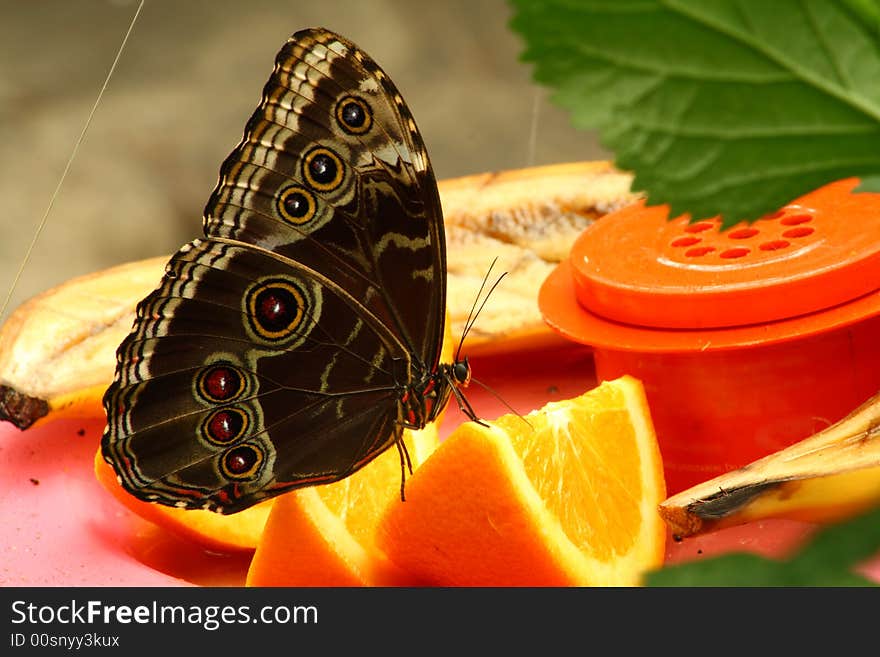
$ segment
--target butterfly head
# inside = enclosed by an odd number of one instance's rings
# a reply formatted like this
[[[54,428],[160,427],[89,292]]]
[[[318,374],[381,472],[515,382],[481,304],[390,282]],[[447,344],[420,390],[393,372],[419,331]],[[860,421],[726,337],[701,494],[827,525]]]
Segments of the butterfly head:
[[[451,397],[455,398],[460,410],[471,420],[479,421],[478,417],[464,395],[461,389],[465,388],[471,383],[471,368],[467,356],[449,364],[441,364],[438,370],[432,377],[430,397],[433,403],[427,415],[428,422],[436,419]]]
[[[471,380],[471,369],[467,357],[457,361],[452,365],[451,370],[452,378],[457,386],[461,388],[468,386]]]

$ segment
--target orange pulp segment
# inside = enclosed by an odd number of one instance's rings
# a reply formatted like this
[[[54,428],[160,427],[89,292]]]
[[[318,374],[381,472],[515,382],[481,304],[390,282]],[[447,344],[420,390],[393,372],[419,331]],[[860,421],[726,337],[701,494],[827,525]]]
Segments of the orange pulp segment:
[[[273,500],[260,503],[234,515],[222,515],[208,510],[187,510],[143,501],[128,493],[119,483],[112,467],[104,460],[99,446],[95,456],[94,465],[96,477],[103,486],[131,511],[143,518],[171,532],[200,544],[209,549],[222,552],[255,549],[269,514]]]
[[[301,489],[277,498],[254,556],[247,577],[247,586],[388,586],[414,584],[410,577],[392,564],[374,543],[375,526],[382,511],[392,499],[399,499],[401,468],[398,450],[392,447],[352,475],[335,483]],[[420,431],[405,431],[404,439],[414,467],[426,459],[439,442],[437,422]]]
[[[419,581],[441,586],[493,586],[638,585],[644,572],[663,565],[666,531],[657,507],[665,497],[662,463],[642,383],[627,376],[605,383],[577,398],[551,403],[523,418],[507,415],[485,427],[470,421],[457,428],[407,482],[407,501],[392,500],[379,522],[376,542],[393,563]]]

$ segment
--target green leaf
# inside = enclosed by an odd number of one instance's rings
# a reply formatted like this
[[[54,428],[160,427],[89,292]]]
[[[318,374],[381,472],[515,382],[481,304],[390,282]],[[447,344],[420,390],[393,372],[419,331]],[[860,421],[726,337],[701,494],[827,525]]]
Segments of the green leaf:
[[[667,567],[650,573],[646,579],[646,585],[661,587],[684,586],[749,586],[753,587],[810,586],[877,586],[853,571],[856,566],[880,550],[880,508],[847,521],[831,526],[816,534],[810,543],[789,559],[777,561],[750,554],[733,554]]]
[[[553,0],[511,0],[516,12],[510,25],[526,39],[523,59],[534,63],[534,79],[553,88],[555,102],[568,109],[576,126],[598,129],[604,145],[614,152],[617,167],[635,172],[634,190],[647,192],[651,204],[669,203],[673,217],[688,212],[696,219],[722,215],[726,226],[757,218],[830,181],[851,176],[871,177],[880,174],[880,0]]]
[[[880,35],[880,4],[874,0],[843,0],[843,5],[856,15],[858,20],[871,27]]]
[[[864,176],[861,180],[861,184],[853,191],[858,192],[869,192],[880,193],[880,175],[875,175],[873,176]]]

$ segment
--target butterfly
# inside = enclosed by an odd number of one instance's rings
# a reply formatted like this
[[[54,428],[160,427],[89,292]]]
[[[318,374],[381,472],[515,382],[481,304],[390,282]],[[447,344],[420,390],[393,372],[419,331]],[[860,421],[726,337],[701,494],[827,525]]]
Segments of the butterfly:
[[[171,258],[158,288],[138,304],[133,328],[118,348],[115,377],[102,399],[108,422],[101,442],[103,458],[113,466],[123,487],[141,500],[231,514],[295,488],[337,481],[355,472],[394,444],[400,450],[402,474],[408,460],[402,440],[404,428],[419,429],[434,421],[453,395],[469,410],[460,390],[471,381],[468,359],[439,362],[444,335],[446,274],[444,227],[438,189],[425,147],[411,114],[392,81],[373,59],[346,39],[320,27],[296,32],[280,50],[258,107],[247,122],[243,139],[221,165],[219,180],[202,217],[204,237],[185,245]]]

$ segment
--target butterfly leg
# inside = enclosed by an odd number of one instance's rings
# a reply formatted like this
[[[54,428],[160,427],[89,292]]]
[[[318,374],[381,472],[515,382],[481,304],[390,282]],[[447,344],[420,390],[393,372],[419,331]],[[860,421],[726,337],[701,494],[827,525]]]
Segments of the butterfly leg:
[[[479,418],[468,400],[457,386],[451,384],[450,388],[455,398],[461,412],[467,416],[469,420],[473,421],[483,426],[488,427],[489,425]]]
[[[403,431],[400,429],[395,443],[399,453],[401,470],[401,480],[400,493],[401,501],[405,501],[405,488],[406,472],[408,469],[411,476],[413,471],[411,459],[403,439]]]

